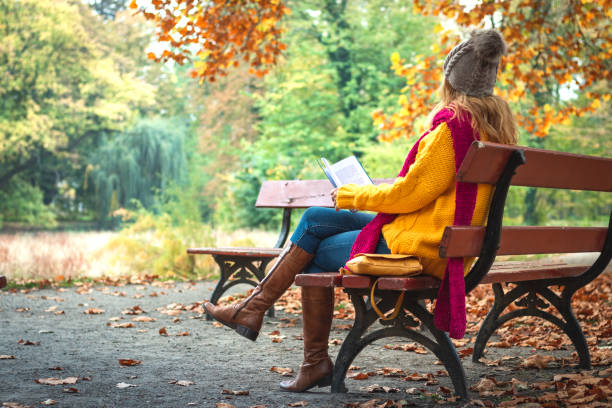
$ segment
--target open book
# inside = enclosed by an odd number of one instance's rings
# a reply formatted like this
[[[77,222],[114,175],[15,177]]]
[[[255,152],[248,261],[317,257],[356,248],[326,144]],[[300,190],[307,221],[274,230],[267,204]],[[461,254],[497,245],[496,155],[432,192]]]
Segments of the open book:
[[[331,165],[324,157],[318,163],[334,187],[339,187],[343,185],[352,183],[360,185],[374,184],[359,161],[355,156],[350,156]]]

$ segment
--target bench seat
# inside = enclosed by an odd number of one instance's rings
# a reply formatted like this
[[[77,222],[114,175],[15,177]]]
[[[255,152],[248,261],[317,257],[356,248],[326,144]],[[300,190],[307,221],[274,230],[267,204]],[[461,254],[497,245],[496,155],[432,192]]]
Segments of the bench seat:
[[[527,262],[519,262],[512,261],[508,262],[495,262],[486,276],[481,280],[480,284],[485,284],[561,278],[578,276],[588,269],[589,265],[577,265],[560,262],[543,262],[539,261]],[[303,286],[340,287],[358,289],[370,288],[372,283],[375,278],[363,275],[344,275],[334,272],[329,273],[303,274],[296,276],[295,285]],[[425,274],[411,277],[403,277],[391,276],[378,278],[378,290],[398,290],[402,291],[438,289],[440,281],[436,278]]]
[[[235,256],[256,257],[274,258],[280,255],[282,251],[282,248],[270,248],[248,247],[218,247],[214,248],[206,247],[201,248],[188,248],[187,253],[193,255],[198,254],[221,255]]]

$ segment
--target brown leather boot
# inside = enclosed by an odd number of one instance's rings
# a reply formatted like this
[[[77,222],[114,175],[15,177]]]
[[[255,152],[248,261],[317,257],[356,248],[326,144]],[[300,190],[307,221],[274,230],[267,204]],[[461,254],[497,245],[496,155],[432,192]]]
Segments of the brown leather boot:
[[[315,386],[322,387],[331,385],[333,368],[333,364],[328,354],[328,344],[333,314],[334,299],[333,288],[317,287],[302,287],[302,311],[304,347],[304,360],[295,379],[290,381],[285,381],[280,383],[281,390],[293,392],[303,392]]]
[[[238,303],[226,306],[218,306],[206,301],[204,306],[208,314],[221,323],[233,329],[239,334],[255,342],[261,328],[265,311],[292,285],[296,274],[301,273],[314,257],[294,244],[290,244],[281,254],[268,274],[257,286],[249,297]]]

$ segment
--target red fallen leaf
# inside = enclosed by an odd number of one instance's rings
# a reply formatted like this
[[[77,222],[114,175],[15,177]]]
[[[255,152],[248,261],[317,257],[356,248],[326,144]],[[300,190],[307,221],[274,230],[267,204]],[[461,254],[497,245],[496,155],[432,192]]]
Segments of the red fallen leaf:
[[[95,308],[89,308],[82,313],[87,314],[100,314],[104,313],[104,311],[103,309]]]
[[[68,387],[70,388],[65,388],[64,387],[63,392],[70,393],[78,393],[78,389],[77,389],[73,387]]]
[[[52,377],[53,378],[49,378],[37,379],[34,381],[39,384],[52,385],[64,385],[73,384],[77,383],[78,379],[77,377],[68,377],[64,379]]]
[[[32,345],[36,346],[40,345],[40,341],[37,341],[33,342],[28,340],[20,339],[17,343],[21,345]]]
[[[439,392],[446,395],[450,395],[452,392],[452,390],[446,387],[442,386],[441,385],[438,389]]]
[[[159,329],[159,334],[163,336],[168,336],[168,334],[165,327],[161,327],[163,328]]]
[[[299,402],[289,403],[288,402],[288,406],[291,407],[304,407],[308,405],[309,404],[305,401],[297,401]]]
[[[129,315],[136,315],[144,313],[144,310],[137,305],[136,305],[132,307],[124,310],[123,309],[122,314]]]
[[[353,375],[347,375],[347,377],[356,380],[364,380],[369,378],[368,374],[360,372]]]
[[[62,371],[62,368],[59,366],[55,366],[57,367],[51,367],[47,369],[50,370]]]
[[[177,332],[176,336],[189,336],[189,333],[186,331],[178,333]]]
[[[127,359],[118,359],[120,366],[132,366],[139,365],[143,362],[141,360]]]
[[[247,390],[241,390],[237,391],[235,390],[231,390],[223,389],[222,392],[222,394],[233,395],[249,395],[249,391]]]
[[[270,340],[274,343],[281,343],[283,338],[284,337],[274,337]]]
[[[220,328],[224,327],[222,326],[224,325],[218,322],[212,322],[213,327]]]
[[[215,408],[235,408],[235,406],[231,404],[223,402],[218,402],[217,404],[216,402]]]
[[[62,310],[60,311],[55,311],[54,314],[57,315],[63,315],[66,313]]]
[[[173,321],[173,323],[177,323],[181,321],[180,320],[179,318],[174,318]]]
[[[270,368],[270,372],[275,372],[280,374],[284,376],[292,376],[290,375],[295,372],[294,371],[292,368],[289,368],[281,367],[274,366]]]
[[[30,311],[30,308],[24,307],[20,307],[15,310],[16,312],[20,312],[21,313]]]
[[[0,355],[0,360],[15,359],[15,356],[11,355]]]
[[[279,330],[275,330],[271,332],[267,335],[272,336],[278,336],[280,335],[280,331]]]

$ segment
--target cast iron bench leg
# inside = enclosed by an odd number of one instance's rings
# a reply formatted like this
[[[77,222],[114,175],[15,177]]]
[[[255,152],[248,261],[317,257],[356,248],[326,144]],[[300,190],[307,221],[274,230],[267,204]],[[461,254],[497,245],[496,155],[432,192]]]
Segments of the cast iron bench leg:
[[[243,257],[216,255],[212,255],[220,269],[220,276],[211,297],[210,302],[216,305],[221,297],[229,288],[242,283],[251,285],[255,287],[265,276],[265,271],[267,264],[274,258],[263,258]],[[267,313],[269,317],[274,317],[274,308],[273,306],[268,309]],[[206,320],[212,320],[211,315],[206,315]]]
[[[387,326],[364,335],[370,326],[378,320],[378,316],[371,306],[367,306],[362,296],[368,292],[347,289],[356,312],[354,326],[345,339],[338,354],[334,368],[331,392],[347,392],[344,382],[347,371],[353,361],[363,348],[377,340],[388,337],[406,337],[421,344],[433,352],[436,357],[445,365],[457,394],[463,398],[467,398],[467,391],[466,376],[459,357],[453,344],[447,335],[436,328],[433,323],[433,317],[419,301],[409,300],[404,300],[403,308],[409,311],[418,318],[434,337],[435,341],[421,333],[406,327],[410,326],[415,327],[417,323],[409,316],[401,313],[392,321],[383,323]],[[390,310],[395,306],[396,296],[384,296],[378,304],[379,308],[383,313]]]
[[[533,282],[518,282],[516,287],[505,293],[500,283],[493,284],[495,299],[493,307],[489,312],[478,333],[474,348],[473,361],[477,363],[482,356],[487,342],[495,331],[505,323],[515,318],[525,316],[532,316],[545,319],[561,329],[571,340],[578,353],[580,361],[580,368],[591,368],[590,354],[584,334],[571,308],[571,299],[572,293],[564,290],[560,297],[548,288],[545,282]],[[512,302],[522,308],[503,314],[502,313]],[[560,313],[564,320],[544,310],[552,306]],[[548,303],[542,299],[546,299]]]

